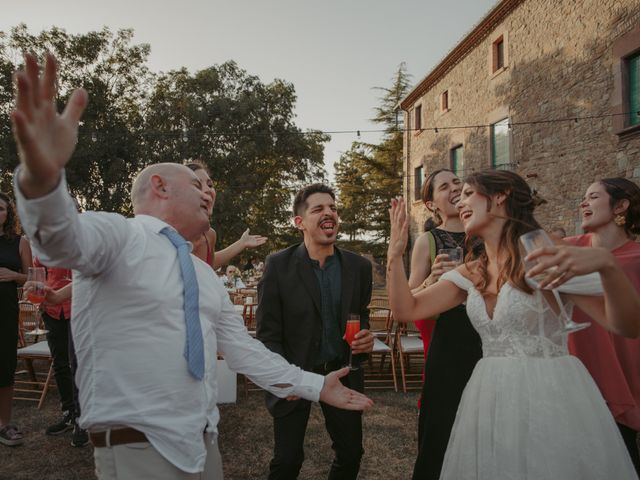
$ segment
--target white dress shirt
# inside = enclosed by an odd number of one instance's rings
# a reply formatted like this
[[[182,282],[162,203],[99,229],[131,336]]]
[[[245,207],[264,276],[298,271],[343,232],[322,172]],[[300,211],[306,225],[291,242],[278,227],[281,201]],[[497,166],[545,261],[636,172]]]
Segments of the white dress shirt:
[[[33,243],[35,253],[46,265],[73,268],[72,329],[78,363],[76,379],[79,389],[81,411],[80,426],[93,431],[128,426],[145,433],[152,445],[169,461],[181,470],[192,473],[203,471],[206,455],[203,437],[203,429],[216,433],[219,416],[217,405],[216,354],[222,352],[231,370],[248,375],[254,383],[280,397],[295,395],[317,402],[324,379],[290,364],[248,334],[241,317],[234,308],[222,283],[207,264],[192,255],[199,286],[200,316],[205,350],[205,375],[202,382],[189,375],[184,355],[186,329],[183,307],[183,282],[176,249],[167,237],[159,233],[167,224],[155,217],[140,215],[130,219],[114,213],[90,212],[79,215],[67,191],[64,174],[58,187],[46,196],[31,200],[24,199],[16,183],[15,190],[19,214],[24,228]],[[288,388],[278,388],[275,384],[290,384]]]

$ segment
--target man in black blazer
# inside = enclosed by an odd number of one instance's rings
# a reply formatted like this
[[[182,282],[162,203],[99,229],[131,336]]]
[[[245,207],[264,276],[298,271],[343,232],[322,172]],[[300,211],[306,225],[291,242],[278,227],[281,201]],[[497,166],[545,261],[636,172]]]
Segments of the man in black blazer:
[[[321,373],[337,370],[346,365],[349,357],[349,347],[344,339],[347,314],[360,314],[361,329],[352,344],[355,366],[373,349],[373,336],[369,331],[369,313],[367,307],[370,301],[372,285],[372,267],[368,260],[350,251],[339,249],[335,246],[339,222],[333,189],[323,184],[312,184],[299,191],[294,200],[293,210],[295,226],[303,233],[304,241],[269,256],[266,261],[264,273],[258,286],[257,337],[270,349],[301,368]],[[311,405],[308,401],[295,398],[283,400],[267,393],[267,407],[274,418],[274,457],[270,464],[269,479],[296,479],[304,459],[303,443]],[[328,479],[355,479],[358,474],[360,462],[363,453],[361,413],[342,410],[320,403],[335,454]],[[361,392],[364,388],[364,374],[361,367],[341,379],[345,385]]]

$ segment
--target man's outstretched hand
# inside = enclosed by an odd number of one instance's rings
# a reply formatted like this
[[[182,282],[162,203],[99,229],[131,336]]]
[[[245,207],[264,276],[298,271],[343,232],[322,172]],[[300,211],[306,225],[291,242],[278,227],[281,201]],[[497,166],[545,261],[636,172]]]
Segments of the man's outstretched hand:
[[[349,368],[347,367],[330,373],[325,376],[324,385],[320,393],[320,401],[338,408],[349,410],[365,410],[373,406],[373,401],[363,394],[345,387],[339,379],[345,376],[349,373]]]
[[[16,107],[11,116],[14,134],[22,167],[18,181],[23,194],[29,198],[40,197],[50,192],[58,183],[61,171],[69,160],[77,142],[78,127],[79,121],[88,101],[87,93],[82,89],[74,90],[62,114],[57,113],[55,103],[57,75],[55,58],[51,54],[47,54],[44,70],[41,76],[40,68],[34,55],[26,53],[24,70],[16,72],[15,79],[17,86]]]

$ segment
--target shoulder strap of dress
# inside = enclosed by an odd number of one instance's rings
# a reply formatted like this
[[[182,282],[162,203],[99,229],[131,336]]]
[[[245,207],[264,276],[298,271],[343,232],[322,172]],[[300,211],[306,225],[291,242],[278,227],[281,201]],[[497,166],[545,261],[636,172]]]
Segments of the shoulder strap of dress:
[[[435,238],[432,232],[433,231],[426,231],[427,234],[429,242],[429,253],[431,265],[433,265],[435,261],[436,253],[436,243]]]
[[[473,282],[469,279],[456,270],[450,270],[442,275],[440,278],[442,280],[446,280],[450,281],[464,291],[468,291],[473,286]]]
[[[210,247],[208,239],[206,233],[202,235],[204,235],[207,253],[206,259],[206,263],[212,267],[213,267],[213,257],[212,250]]]

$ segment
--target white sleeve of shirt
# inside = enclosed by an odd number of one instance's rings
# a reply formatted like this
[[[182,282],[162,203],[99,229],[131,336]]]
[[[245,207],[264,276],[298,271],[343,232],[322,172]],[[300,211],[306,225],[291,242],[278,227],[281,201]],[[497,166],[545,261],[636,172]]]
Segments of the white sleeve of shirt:
[[[315,402],[319,400],[321,390],[324,384],[324,376],[304,371],[300,368],[289,363],[280,355],[269,350],[261,342],[250,336],[245,327],[242,318],[235,310],[226,292],[220,285],[216,285],[222,299],[222,306],[220,318],[214,320],[217,339],[217,348],[223,355],[230,369],[236,372],[244,374],[260,387],[281,398],[293,395]]]
[[[114,264],[114,259],[123,252],[127,239],[128,226],[125,218],[117,214],[101,212],[90,212],[79,214],[68,191],[64,171],[56,188],[45,196],[34,199],[26,199],[20,190],[17,180],[20,167],[14,173],[14,189],[18,213],[24,229],[32,244],[36,256],[44,263],[53,267],[58,266],[76,270],[86,275],[95,275],[107,269]]]

